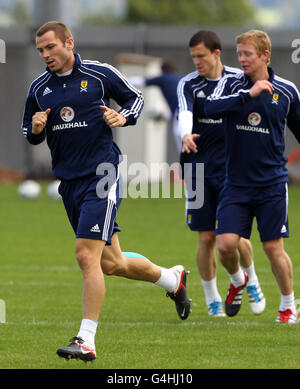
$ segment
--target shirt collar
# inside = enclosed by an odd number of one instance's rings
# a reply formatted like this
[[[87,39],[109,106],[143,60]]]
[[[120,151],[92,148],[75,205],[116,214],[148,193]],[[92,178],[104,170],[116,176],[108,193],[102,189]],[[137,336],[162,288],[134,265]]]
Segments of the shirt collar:
[[[76,74],[76,70],[81,66],[82,62],[80,55],[78,53],[74,53],[75,58],[75,62],[71,74],[63,76],[64,75],[57,75],[54,71],[54,73],[50,71],[50,70],[47,65],[46,70],[51,73],[52,73],[58,77],[71,77],[75,72]]]
[[[267,68],[269,76],[268,81],[272,83],[274,79],[275,73],[274,75],[274,70],[270,67],[268,66]],[[251,79],[248,75],[244,74],[245,78],[252,83],[253,83]]]

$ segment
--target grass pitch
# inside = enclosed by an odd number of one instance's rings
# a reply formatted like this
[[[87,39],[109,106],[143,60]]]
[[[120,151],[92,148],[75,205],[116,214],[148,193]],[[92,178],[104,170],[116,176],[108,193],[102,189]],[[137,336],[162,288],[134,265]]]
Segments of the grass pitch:
[[[251,240],[254,248],[256,270],[267,302],[265,313],[255,317],[251,312],[245,291],[240,313],[234,318],[208,318],[201,282],[195,263],[197,235],[189,231],[184,220],[184,199],[123,199],[117,220],[123,231],[119,235],[123,250],[141,253],[159,265],[169,267],[181,263],[191,270],[188,280],[188,291],[192,300],[192,312],[185,322],[178,318],[173,301],[165,297],[164,290],[151,284],[114,277],[106,277],[107,292],[96,337],[97,359],[92,365],[73,360],[68,362],[56,356],[56,348],[67,344],[69,339],[77,334],[81,319],[81,303],[82,279],[74,254],[75,239],[61,202],[47,199],[45,184],[40,198],[32,201],[19,198],[16,185],[1,185],[0,190],[0,223],[1,233],[0,256],[0,298],[6,302],[6,324],[0,324],[0,369],[241,369],[296,369],[300,368],[299,339],[299,326],[280,325],[274,323],[280,300],[280,295],[254,226]],[[294,288],[296,298],[300,298],[299,238],[300,234],[300,187],[290,187],[289,217],[291,237],[285,240],[285,246],[294,264]],[[218,274],[218,287],[224,299],[230,280],[220,264]]]

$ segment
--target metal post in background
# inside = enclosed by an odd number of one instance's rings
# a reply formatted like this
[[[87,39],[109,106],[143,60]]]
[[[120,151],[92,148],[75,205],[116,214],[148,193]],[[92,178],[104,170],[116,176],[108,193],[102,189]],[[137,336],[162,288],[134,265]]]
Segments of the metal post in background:
[[[53,0],[49,1],[39,0],[34,0],[34,6],[33,21],[34,27],[40,26],[46,22],[51,20],[55,20],[60,21],[64,23],[69,27],[73,27],[78,19],[80,11],[80,2],[77,0]]]
[[[48,1],[34,0],[34,2],[33,23],[35,27],[41,25],[47,21],[52,20],[59,20],[61,15],[61,0],[54,0]]]

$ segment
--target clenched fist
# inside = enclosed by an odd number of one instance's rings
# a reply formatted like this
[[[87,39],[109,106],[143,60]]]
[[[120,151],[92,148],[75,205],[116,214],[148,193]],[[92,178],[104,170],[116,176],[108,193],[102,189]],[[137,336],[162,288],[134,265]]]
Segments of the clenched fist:
[[[38,134],[42,132],[47,122],[48,116],[51,110],[49,107],[46,111],[38,112],[35,113],[32,118],[32,133],[34,134]]]
[[[272,94],[274,89],[273,85],[267,80],[259,80],[257,81],[256,81],[249,91],[251,97],[254,98],[260,95],[262,92],[266,90],[268,93]]]
[[[103,105],[100,105],[100,108],[104,110],[103,119],[105,120],[106,124],[112,128],[117,127],[122,127],[126,123],[126,119],[125,117],[114,110]]]

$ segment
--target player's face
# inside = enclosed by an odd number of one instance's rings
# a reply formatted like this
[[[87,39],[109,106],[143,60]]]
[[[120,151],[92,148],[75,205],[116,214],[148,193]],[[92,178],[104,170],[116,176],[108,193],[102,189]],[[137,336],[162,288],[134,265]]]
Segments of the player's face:
[[[74,43],[72,38],[68,38],[64,44],[56,35],[54,31],[48,31],[40,37],[36,37],[36,45],[41,57],[46,64],[52,72],[62,73],[61,74],[66,72],[72,68],[74,64],[74,56],[73,51]]]
[[[258,54],[256,48],[253,44],[249,43],[243,43],[245,44],[239,43],[241,44],[237,44],[237,53],[240,65],[245,74],[251,77],[262,70],[266,68],[268,59],[270,54],[267,49],[263,54]]]
[[[214,77],[220,56],[220,50],[216,50],[212,52],[205,46],[203,42],[202,42],[197,45],[193,47],[190,47],[190,53],[194,64],[197,70],[201,76],[208,78],[214,78]]]

